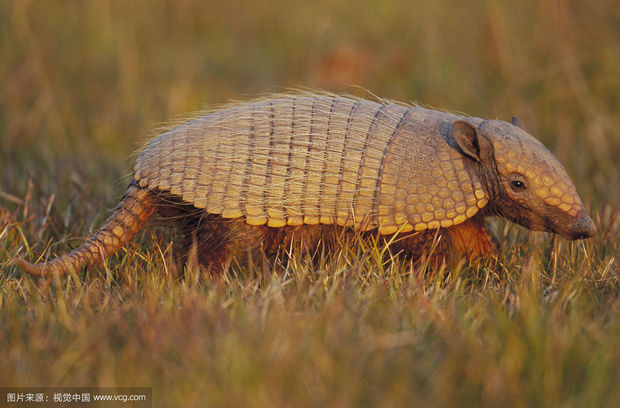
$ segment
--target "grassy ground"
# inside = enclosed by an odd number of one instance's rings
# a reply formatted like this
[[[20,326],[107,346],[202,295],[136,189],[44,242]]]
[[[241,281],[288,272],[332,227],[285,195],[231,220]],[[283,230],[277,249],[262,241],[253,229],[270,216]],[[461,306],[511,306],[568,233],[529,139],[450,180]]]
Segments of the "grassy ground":
[[[226,2],[156,1],[1,1],[0,5],[0,357],[0,386],[153,386],[155,406],[416,406],[615,407],[620,405],[620,310],[619,306],[620,206],[620,115],[620,11],[613,1],[438,2],[354,1],[275,2],[234,0]],[[499,264],[496,268],[460,269],[429,277],[398,259],[384,263],[372,243],[357,244],[311,262],[297,253],[234,268],[229,274],[210,280],[190,270],[183,281],[171,269],[171,231],[151,229],[101,267],[53,282],[24,277],[10,262],[16,256],[35,257],[66,253],[105,220],[126,187],[133,152],[158,124],[210,104],[298,86],[365,94],[347,85],[361,85],[379,95],[504,120],[517,113],[566,166],[600,231],[592,240],[573,242],[494,220],[492,226],[503,245]]]

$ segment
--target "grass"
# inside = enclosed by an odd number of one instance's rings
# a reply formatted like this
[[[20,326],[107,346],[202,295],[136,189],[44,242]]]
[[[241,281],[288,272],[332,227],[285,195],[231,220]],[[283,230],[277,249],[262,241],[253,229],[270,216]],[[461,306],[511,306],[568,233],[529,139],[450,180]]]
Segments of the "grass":
[[[405,6],[395,1],[359,2],[277,2],[107,1],[91,2],[1,2],[0,7],[0,84],[0,329],[0,386],[152,386],[155,406],[415,406],[614,407],[620,405],[620,326],[619,299],[620,226],[619,137],[620,79],[618,8],[612,0],[561,2],[465,2],[448,6],[439,2],[418,2]],[[372,242],[357,243],[313,260],[295,252],[234,267],[228,274],[210,279],[191,269],[179,280],[171,263],[174,234],[163,228],[150,229],[101,267],[56,280],[38,280],[23,276],[11,263],[13,258],[67,253],[102,223],[125,189],[133,152],[158,124],[207,104],[298,86],[364,94],[346,84],[362,85],[382,97],[410,100],[484,117],[508,118],[515,113],[566,165],[600,232],[588,241],[570,242],[549,234],[533,233],[497,219],[490,222],[503,247],[497,267],[461,268],[430,276],[397,258],[385,262]]]

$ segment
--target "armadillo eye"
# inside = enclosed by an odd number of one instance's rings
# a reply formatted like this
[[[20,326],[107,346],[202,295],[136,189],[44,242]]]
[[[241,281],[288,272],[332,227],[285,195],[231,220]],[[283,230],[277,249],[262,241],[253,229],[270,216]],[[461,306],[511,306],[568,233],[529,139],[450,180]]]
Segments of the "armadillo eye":
[[[512,180],[510,184],[512,189],[515,191],[521,191],[525,189],[525,184],[523,181],[519,180]]]

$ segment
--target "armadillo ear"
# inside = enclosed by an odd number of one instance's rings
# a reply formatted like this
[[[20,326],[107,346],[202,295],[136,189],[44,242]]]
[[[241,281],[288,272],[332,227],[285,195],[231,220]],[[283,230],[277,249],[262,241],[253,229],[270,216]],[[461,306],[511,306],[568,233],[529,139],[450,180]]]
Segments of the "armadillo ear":
[[[491,146],[489,141],[483,136],[479,134],[476,128],[467,122],[459,120],[453,123],[452,130],[452,135],[459,147],[466,155],[479,162],[481,162],[491,154]]]
[[[518,127],[525,131],[527,131],[524,123],[522,119],[515,115],[516,116],[512,116],[512,120],[511,121],[513,125]]]

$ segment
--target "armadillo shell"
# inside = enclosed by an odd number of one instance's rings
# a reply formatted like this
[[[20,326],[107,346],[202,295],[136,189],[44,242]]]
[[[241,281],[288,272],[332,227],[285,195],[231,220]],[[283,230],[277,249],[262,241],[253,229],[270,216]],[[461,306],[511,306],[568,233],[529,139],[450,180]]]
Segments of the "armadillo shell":
[[[194,119],[153,139],[138,158],[134,176],[142,187],[170,192],[197,207],[226,218],[244,217],[249,224],[277,227],[306,224],[335,224],[365,230],[377,228],[384,234],[400,231],[422,230],[456,225],[471,217],[489,201],[477,177],[465,169],[465,158],[450,138],[450,122],[461,118],[455,115],[393,103],[383,104],[365,100],[324,95],[280,96],[235,106]]]

